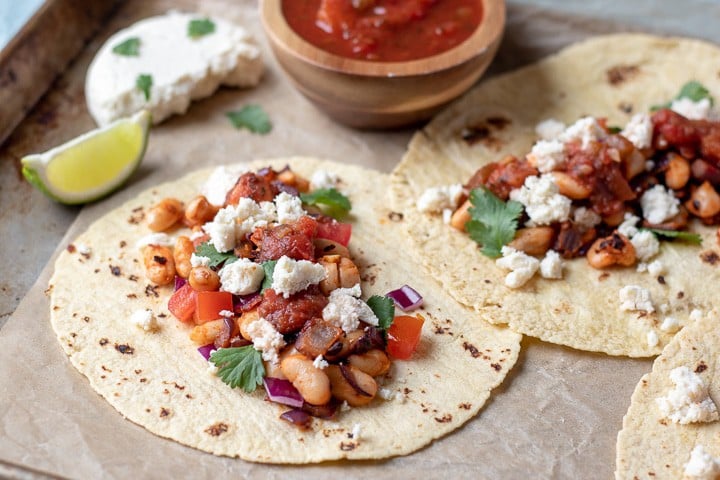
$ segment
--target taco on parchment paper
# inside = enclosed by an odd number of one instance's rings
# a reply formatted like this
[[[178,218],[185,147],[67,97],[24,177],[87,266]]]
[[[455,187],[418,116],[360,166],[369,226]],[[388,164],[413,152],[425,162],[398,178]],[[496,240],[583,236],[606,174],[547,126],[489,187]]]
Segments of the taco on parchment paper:
[[[712,115],[713,95],[720,95],[720,49],[702,41],[635,34],[622,34],[594,38],[572,46],[540,62],[486,81],[439,115],[413,137],[405,157],[393,173],[393,207],[404,213],[404,225],[416,256],[457,300],[476,309],[485,320],[546,341],[585,350],[637,357],[657,355],[694,310],[708,311],[713,304],[718,272],[717,226],[704,226],[690,212],[717,200],[718,160],[712,143],[718,129],[699,118]],[[512,222],[547,241],[543,250],[526,254],[505,244],[520,236]],[[467,233],[450,227],[464,198],[468,198],[462,226],[480,238],[487,256]],[[669,164],[674,157],[687,177],[681,187],[670,188]],[[665,229],[682,230],[680,237],[669,242]],[[717,224],[717,211],[711,211],[701,220]],[[589,254],[601,259],[600,269],[589,266]],[[694,195],[708,194],[695,204]],[[608,255],[616,264],[602,264]],[[681,132],[690,132],[691,138],[682,138]]]
[[[73,366],[89,379],[91,386],[128,419],[159,435],[211,453],[267,463],[307,463],[338,459],[374,459],[407,454],[460,427],[478,413],[494,387],[498,386],[518,358],[520,335],[506,328],[491,326],[444,294],[439,285],[406,257],[398,216],[383,204],[390,178],[375,171],[308,158],[291,158],[194,172],[179,180],[157,186],[97,221],[58,258],[51,282],[51,323]],[[373,324],[382,344],[382,299],[371,309],[348,288],[321,330],[313,330],[327,315],[317,312],[316,319],[276,332],[298,316],[268,314],[250,327],[239,320],[261,310],[251,290],[262,288],[256,273],[228,268],[227,290],[235,291],[234,302],[210,321],[182,309],[183,297],[169,306],[173,285],[158,286],[149,280],[143,262],[160,269],[177,258],[152,249],[185,234],[202,246],[190,263],[201,269],[224,255],[258,259],[287,239],[283,257],[316,257],[319,247],[323,254],[342,253],[326,242],[308,252],[299,232],[312,239],[300,204],[292,199],[308,182],[282,183],[289,171],[318,185],[313,189],[334,187],[349,199],[353,208],[345,220],[353,225],[349,253],[362,281],[362,299],[385,294],[406,284],[421,294],[423,306],[406,314],[424,318],[419,344],[409,360],[392,359],[406,354],[390,349],[392,361],[388,373],[377,375],[371,389],[346,354],[333,347],[354,328],[368,332]],[[306,409],[318,416],[304,419],[292,414],[289,419],[305,425],[304,429],[278,418],[291,407],[266,400],[262,383],[251,394],[222,381],[225,376],[243,387],[256,370],[246,376],[223,374],[223,367],[235,367],[216,360],[214,367],[199,353],[198,346],[222,335],[221,346],[259,348],[268,374],[278,369],[265,355],[279,354],[281,363],[288,354],[278,343],[293,343],[301,353],[333,344],[317,357],[306,357],[304,367],[337,374],[331,385],[343,384],[357,397],[369,397],[363,406],[341,405],[335,391],[324,407]],[[219,210],[235,214],[233,231],[223,230],[222,213],[215,214],[213,226],[171,228],[165,236],[152,233],[147,225],[153,205],[170,196],[187,204],[202,191],[217,208],[225,203],[226,192],[232,189],[236,207]],[[318,284],[316,258],[302,265],[310,275],[300,278],[290,272],[300,261],[284,259],[271,266],[281,273],[263,268],[270,289],[258,297],[264,302],[271,293],[282,310],[286,292],[291,300],[308,292],[326,308],[325,285]],[[311,203],[338,207],[337,196],[326,193]],[[244,188],[234,182],[246,168],[259,173],[245,176]],[[239,218],[241,208],[254,209],[255,217]],[[257,203],[241,198],[246,186],[248,195],[259,195]],[[343,283],[342,265],[332,281]],[[302,348],[298,345],[306,330],[312,331]],[[265,226],[238,235],[238,228]],[[227,259],[213,269],[222,271],[231,263]],[[275,179],[267,190],[259,178]],[[277,391],[277,397],[292,397],[297,393]],[[348,230],[329,235],[338,241]],[[364,339],[377,348],[378,337]],[[178,313],[187,323],[180,322],[170,311]],[[242,337],[249,330],[251,343]],[[392,326],[385,335],[393,336]]]
[[[678,333],[655,361],[651,373],[643,376],[634,391],[629,409],[623,420],[623,429],[618,433],[617,446],[616,479],[645,478],[668,479],[711,479],[720,476],[720,423],[716,401],[720,401],[720,374],[717,363],[720,343],[717,310],[702,316]]]

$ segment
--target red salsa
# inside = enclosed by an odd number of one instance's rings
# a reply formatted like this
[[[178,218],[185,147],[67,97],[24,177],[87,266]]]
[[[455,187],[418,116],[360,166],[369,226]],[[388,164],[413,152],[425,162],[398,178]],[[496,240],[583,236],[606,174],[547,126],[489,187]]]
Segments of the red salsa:
[[[290,27],[300,36],[314,45],[333,54],[354,59],[392,62],[413,60],[430,56],[446,51],[468,39],[482,21],[482,9],[480,0],[282,0],[283,13]]]

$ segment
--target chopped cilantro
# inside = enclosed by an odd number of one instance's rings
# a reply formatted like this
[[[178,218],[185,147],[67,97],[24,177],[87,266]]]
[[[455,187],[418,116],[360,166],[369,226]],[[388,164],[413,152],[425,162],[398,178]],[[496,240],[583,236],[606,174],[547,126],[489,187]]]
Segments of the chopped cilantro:
[[[378,319],[379,323],[378,327],[383,330],[387,330],[393,322],[395,310],[395,305],[392,299],[386,296],[373,295],[366,302]]]
[[[647,229],[644,228],[640,230],[646,230],[652,232],[655,236],[662,237],[675,240],[675,239],[697,245],[702,245],[702,237],[698,234],[685,231],[677,231],[647,228]]]
[[[198,38],[209,34],[215,32],[215,24],[208,18],[202,19],[196,19],[189,21],[187,33],[189,37],[194,38]]]
[[[608,128],[607,126],[607,131],[612,134],[617,134],[621,132],[622,130],[622,128],[618,126],[609,126]]]
[[[301,201],[306,204],[324,207],[324,212],[335,218],[340,218],[347,214],[351,208],[351,203],[347,197],[334,188],[327,189],[317,189],[309,193],[304,193],[300,194]]]
[[[710,94],[709,90],[699,82],[694,80],[688,82],[682,86],[680,91],[676,97],[673,100],[678,100],[682,98],[687,98],[694,102],[698,102],[705,98],[709,100],[711,106],[714,106],[714,99]],[[653,111],[665,108],[670,108],[673,101],[670,101],[663,104],[653,106],[651,109]]]
[[[258,105],[253,105],[251,104],[244,107],[238,111],[227,112],[226,115],[230,120],[235,128],[240,129],[245,128],[254,133],[266,134],[272,130],[272,124],[266,112]]]
[[[143,92],[146,101],[150,100],[150,91],[153,83],[153,79],[151,75],[147,74],[139,74],[136,80],[136,88]]]
[[[225,265],[230,264],[238,260],[238,257],[231,252],[222,253],[217,251],[214,245],[208,242],[204,242],[197,247],[195,251],[195,255],[206,257],[210,259],[209,267],[215,267],[221,264],[225,263]]]
[[[260,352],[254,349],[252,345],[242,347],[226,348],[222,348],[212,353],[209,360],[218,367],[217,375],[228,385],[232,388],[240,387],[245,391],[249,393],[255,391],[256,387],[262,383],[262,380],[265,375],[265,370]]]
[[[482,254],[495,259],[501,255],[501,248],[513,240],[518,226],[518,221],[523,209],[523,205],[516,201],[504,202],[484,187],[471,190],[470,199],[472,206],[469,210],[472,219],[466,223],[466,229],[471,238],[482,246]]]
[[[270,260],[262,263],[262,266],[265,273],[265,276],[262,283],[260,293],[263,293],[264,291],[272,286],[274,270],[278,260]]]
[[[136,37],[132,37],[116,45],[112,49],[113,53],[124,56],[139,56],[140,38]]]

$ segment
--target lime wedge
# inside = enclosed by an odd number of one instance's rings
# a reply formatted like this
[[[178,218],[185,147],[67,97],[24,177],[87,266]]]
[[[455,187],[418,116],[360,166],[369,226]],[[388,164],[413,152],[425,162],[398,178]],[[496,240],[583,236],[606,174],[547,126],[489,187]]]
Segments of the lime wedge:
[[[65,204],[77,204],[90,202],[108,194],[120,186],[130,177],[142,160],[146,148],[150,122],[150,114],[146,109],[129,118],[120,119],[106,126],[88,132],[64,144],[43,153],[28,155],[22,159],[22,173],[28,181],[52,199]]]

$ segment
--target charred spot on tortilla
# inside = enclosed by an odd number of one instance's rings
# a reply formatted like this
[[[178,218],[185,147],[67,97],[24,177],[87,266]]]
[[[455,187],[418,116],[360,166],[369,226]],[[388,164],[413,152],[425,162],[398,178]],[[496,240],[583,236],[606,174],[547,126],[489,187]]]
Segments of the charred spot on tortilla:
[[[221,422],[211,426],[204,430],[207,433],[215,437],[219,436],[224,433],[228,432],[229,428],[227,424]]]
[[[715,266],[718,262],[720,260],[720,256],[715,252],[710,250],[709,251],[705,251],[700,254],[700,259],[704,262],[710,265]]]
[[[99,341],[99,345],[102,346],[104,346],[108,344],[109,342],[110,341],[106,338],[101,338]]]
[[[139,278],[139,277],[133,274],[132,274],[128,276],[128,280],[133,282],[137,282]]]
[[[462,403],[458,405],[458,408],[466,410],[470,410],[472,408],[472,404],[468,403]]]
[[[76,251],[76,247],[72,243],[68,245],[66,249],[67,249],[68,252],[73,253]]]
[[[663,275],[659,275],[657,278],[658,283],[664,285],[666,284],[666,281],[664,276]]]
[[[158,298],[159,296],[158,290],[158,286],[156,286],[148,284],[145,289],[145,296],[148,297],[153,297]]]
[[[113,276],[121,276],[122,272],[120,267],[119,266],[109,265],[109,267],[110,271]]]
[[[498,117],[490,117],[473,125],[465,126],[460,132],[460,137],[470,146],[480,143],[487,148],[494,151],[499,151],[503,145],[503,141],[493,135],[493,131],[502,130],[512,122],[504,117],[496,116]]]
[[[473,358],[478,358],[481,354],[479,350],[472,344],[464,340],[463,345],[463,347],[467,352],[468,350]]]
[[[119,344],[115,343],[115,349],[122,354],[130,355],[134,354],[135,349],[131,346],[127,344]]]
[[[160,410],[159,416],[162,418],[164,417],[168,417],[169,416],[171,412],[168,408],[162,407]]]
[[[403,213],[399,212],[392,211],[388,213],[388,217],[391,221],[395,222],[399,222],[403,221],[404,217]]]
[[[703,361],[701,360],[697,365],[694,371],[696,372],[694,373],[700,373],[704,372],[708,368],[707,364]]]
[[[634,65],[616,65],[606,71],[607,82],[613,86],[617,86],[637,76],[640,72],[639,66]]]
[[[620,102],[618,105],[618,109],[624,113],[628,114],[632,113],[633,109],[634,108],[632,103],[626,102]]]

